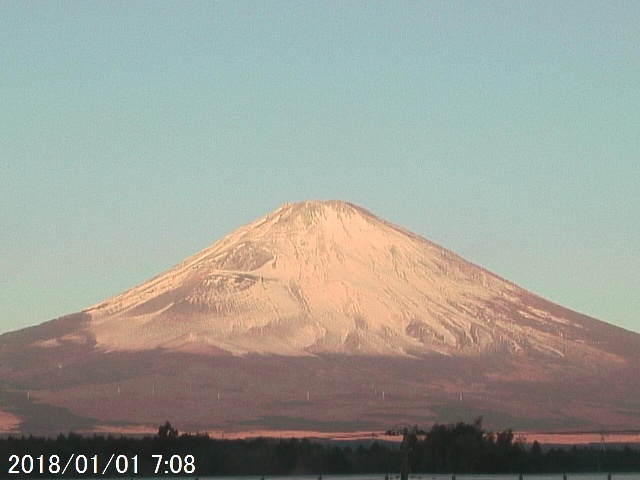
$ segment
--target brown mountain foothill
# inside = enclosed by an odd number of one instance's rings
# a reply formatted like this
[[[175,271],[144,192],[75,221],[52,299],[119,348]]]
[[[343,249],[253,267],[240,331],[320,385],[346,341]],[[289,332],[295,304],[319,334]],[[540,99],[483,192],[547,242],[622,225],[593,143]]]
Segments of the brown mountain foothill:
[[[35,432],[137,428],[157,425],[168,419],[182,431],[308,430],[313,431],[383,431],[401,422],[423,425],[484,417],[485,426],[529,430],[614,430],[640,427],[640,336],[551,303],[421,237],[377,217],[362,208],[340,201],[310,201],[287,205],[234,232],[153,279],[78,313],[0,336],[0,418],[9,418],[11,430]]]

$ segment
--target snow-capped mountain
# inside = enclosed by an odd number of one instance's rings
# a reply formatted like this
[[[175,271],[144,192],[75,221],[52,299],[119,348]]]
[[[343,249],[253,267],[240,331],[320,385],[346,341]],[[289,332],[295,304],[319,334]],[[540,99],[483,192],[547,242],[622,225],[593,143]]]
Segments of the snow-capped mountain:
[[[596,424],[640,419],[639,378],[640,336],[555,305],[421,237],[381,219],[358,206],[338,201],[311,201],[286,205],[229,235],[153,279],[79,313],[38,326],[0,336],[0,388],[25,425],[30,424],[25,405],[45,405],[66,408],[91,425],[108,422],[153,423],[154,414],[181,416],[189,426],[216,428],[215,419],[202,412],[198,402],[231,402],[219,421],[228,427],[250,424],[278,429],[278,422],[310,425],[381,426],[391,417],[416,422],[421,418],[441,419],[455,413],[515,419],[524,425],[544,418],[544,425]],[[126,392],[135,392],[129,401],[146,407],[117,408]],[[26,403],[14,392],[29,392]]]

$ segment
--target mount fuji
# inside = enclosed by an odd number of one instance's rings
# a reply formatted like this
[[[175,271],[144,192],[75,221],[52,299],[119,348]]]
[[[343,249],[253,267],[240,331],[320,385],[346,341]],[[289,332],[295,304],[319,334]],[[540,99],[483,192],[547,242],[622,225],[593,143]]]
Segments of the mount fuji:
[[[79,312],[37,326],[0,335],[0,417],[12,417],[14,431],[47,431],[121,429],[157,424],[168,418],[186,430],[292,429],[344,431],[385,429],[401,421],[419,424],[484,416],[489,426],[537,429],[600,429],[640,427],[640,336],[551,303],[425,239],[349,203],[338,201],[310,201],[286,205],[229,235],[158,276],[119,295]]]

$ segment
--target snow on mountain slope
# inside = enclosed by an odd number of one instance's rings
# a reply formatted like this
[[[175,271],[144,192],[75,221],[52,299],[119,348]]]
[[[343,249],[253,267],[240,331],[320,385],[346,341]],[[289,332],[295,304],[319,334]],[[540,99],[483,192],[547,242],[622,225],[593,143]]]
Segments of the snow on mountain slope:
[[[408,356],[435,352],[447,355],[475,355],[492,351],[514,354],[530,351],[560,357],[567,355],[622,363],[615,354],[601,350],[588,325],[561,307],[552,312],[544,306],[553,305],[417,235],[389,223],[356,206],[340,201],[309,201],[285,206],[232,233],[154,279],[84,311],[90,316],[86,331],[95,338],[97,347],[106,350],[138,350],[163,348],[209,354],[230,353],[238,355],[250,353],[287,355],[342,354]]]

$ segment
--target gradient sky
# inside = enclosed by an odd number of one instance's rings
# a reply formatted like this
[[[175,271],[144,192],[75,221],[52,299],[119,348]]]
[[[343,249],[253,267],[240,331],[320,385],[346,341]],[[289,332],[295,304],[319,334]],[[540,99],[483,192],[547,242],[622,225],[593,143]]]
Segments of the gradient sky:
[[[640,3],[632,1],[376,2],[371,1],[77,2],[0,1],[0,332],[35,324],[88,307],[152,277],[232,231],[287,202],[318,198],[347,200],[427,238],[543,297],[626,329],[640,331]]]

